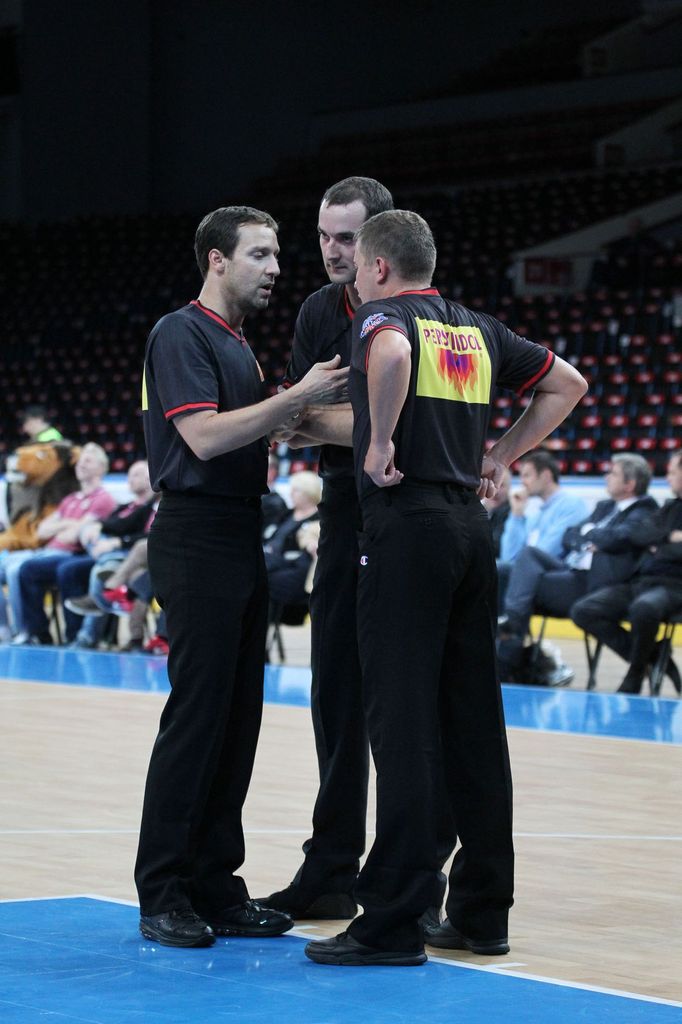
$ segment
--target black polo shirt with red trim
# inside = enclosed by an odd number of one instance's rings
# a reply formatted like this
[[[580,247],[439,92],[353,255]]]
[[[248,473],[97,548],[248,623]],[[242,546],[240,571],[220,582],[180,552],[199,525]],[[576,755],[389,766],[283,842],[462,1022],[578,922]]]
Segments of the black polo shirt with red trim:
[[[555,357],[546,348],[520,337],[489,315],[477,313],[441,296],[436,289],[424,289],[366,303],[357,310],[353,327],[353,341],[349,387],[354,415],[353,445],[357,485],[361,495],[377,489],[363,469],[371,433],[367,378],[367,367],[372,343],[382,330],[393,329],[406,337],[413,351],[408,393],[393,436],[396,467],[408,478],[433,482],[455,483],[472,488],[478,488],[492,399],[496,387],[508,388],[522,394],[532,388],[552,367]]]
[[[262,438],[240,448],[205,461],[199,460],[182,438],[173,421],[178,417],[202,410],[229,411],[255,404],[266,397],[260,368],[244,337],[217,314],[196,301],[163,317],[150,332],[145,354],[142,409],[151,481],[155,490],[238,497],[254,497],[267,492],[267,439]]]
[[[328,284],[307,298],[301,307],[296,322],[290,360],[283,384],[287,386],[297,383],[316,362],[327,361],[340,354],[342,368],[350,365],[353,313],[344,284]],[[351,448],[327,444],[321,446],[319,468],[320,475],[325,479],[353,477],[353,457]]]

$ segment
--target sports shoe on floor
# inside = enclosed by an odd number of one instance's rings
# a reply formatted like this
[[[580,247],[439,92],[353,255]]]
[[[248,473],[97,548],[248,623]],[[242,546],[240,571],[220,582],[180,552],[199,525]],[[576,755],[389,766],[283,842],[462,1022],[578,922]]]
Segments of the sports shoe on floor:
[[[248,900],[241,904],[218,911],[206,913],[206,918],[213,932],[220,936],[269,937],[278,936],[290,930],[294,924],[292,918],[286,914],[262,905],[257,900]]]
[[[184,908],[167,911],[156,915],[141,916],[139,925],[140,931],[145,938],[150,939],[162,945],[186,948],[212,946],[215,941],[215,936],[211,928],[190,908]]]
[[[317,920],[341,920],[354,918],[357,913],[357,904],[350,894],[342,892],[330,892],[313,896],[309,893],[302,893],[300,889],[296,884],[292,883],[283,890],[278,891],[259,901],[264,905],[288,914],[296,920],[312,919]]]
[[[50,633],[46,632],[38,634],[30,634],[25,631],[16,634],[11,641],[11,646],[42,646],[40,645],[51,646],[55,644]]]
[[[106,613],[99,607],[91,596],[88,594],[80,597],[69,598],[64,601],[64,604],[67,609],[78,615],[87,616],[102,616]]]
[[[110,610],[113,614],[122,615],[130,614],[134,605],[134,599],[129,598],[129,592],[127,586],[122,586],[112,589],[104,589],[102,592],[102,599],[110,606]]]
[[[506,937],[487,940],[469,938],[457,930],[447,918],[438,928],[424,928],[425,942],[429,945],[438,948],[467,950],[482,955],[494,956],[507,954],[510,948]]]
[[[547,676],[547,686],[560,687],[569,685],[573,680],[575,676],[575,672],[566,664],[562,662],[550,671]]]
[[[144,643],[143,648],[144,653],[155,655],[167,656],[169,652],[169,645],[167,639],[156,635]]]
[[[361,944],[345,931],[334,937],[310,942],[305,946],[304,952],[309,959],[317,963],[341,966],[418,966],[428,961],[425,951],[386,951]]]

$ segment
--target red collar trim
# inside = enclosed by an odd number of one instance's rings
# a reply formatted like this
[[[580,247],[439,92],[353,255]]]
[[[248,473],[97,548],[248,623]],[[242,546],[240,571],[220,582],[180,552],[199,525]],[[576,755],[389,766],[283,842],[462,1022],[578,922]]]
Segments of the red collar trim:
[[[345,310],[350,320],[353,320],[355,316],[355,311],[351,305],[346,286],[344,286],[344,298]]]
[[[409,295],[413,294],[428,295],[440,295],[439,290],[435,288],[428,288],[424,289],[407,290],[395,294],[400,295]]]
[[[204,306],[198,299],[190,301],[190,305],[195,307],[234,336],[240,343],[244,341],[243,336],[236,332],[225,320],[212,310]]]

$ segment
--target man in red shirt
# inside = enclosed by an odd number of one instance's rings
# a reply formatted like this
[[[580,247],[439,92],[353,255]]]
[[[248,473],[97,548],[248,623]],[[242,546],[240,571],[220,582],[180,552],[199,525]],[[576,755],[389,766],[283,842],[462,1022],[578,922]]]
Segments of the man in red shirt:
[[[38,526],[38,538],[45,543],[39,550],[23,553],[27,556],[7,569],[7,582],[16,625],[20,630],[12,642],[16,644],[52,643],[43,607],[42,598],[46,589],[55,584],[57,567],[81,549],[79,534],[87,521],[106,518],[116,506],[115,498],[102,486],[102,480],[108,469],[108,459],[103,449],[97,444],[89,443],[84,446],[75,468],[80,489],[64,498],[56,510]],[[74,638],[69,635],[69,625],[74,625],[67,622],[67,640]]]

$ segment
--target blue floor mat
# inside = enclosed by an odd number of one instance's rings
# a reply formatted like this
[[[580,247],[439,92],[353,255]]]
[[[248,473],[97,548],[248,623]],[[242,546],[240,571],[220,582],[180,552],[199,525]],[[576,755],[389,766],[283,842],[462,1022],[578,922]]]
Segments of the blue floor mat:
[[[335,968],[311,964],[303,954],[305,940],[291,935],[269,940],[219,939],[211,949],[175,950],[152,945],[137,934],[137,908],[89,897],[0,903],[0,1020],[5,1024],[174,1024],[210,1024],[227,1021],[243,1024],[412,1024],[423,1019],[432,1024],[546,1024],[551,1023],[680,1024],[680,1006],[432,961],[420,968]]]

